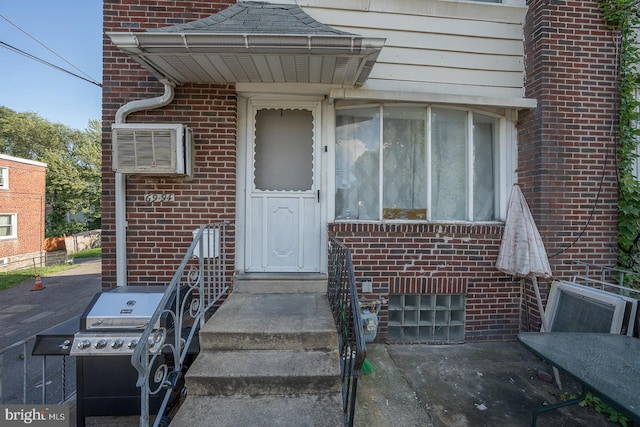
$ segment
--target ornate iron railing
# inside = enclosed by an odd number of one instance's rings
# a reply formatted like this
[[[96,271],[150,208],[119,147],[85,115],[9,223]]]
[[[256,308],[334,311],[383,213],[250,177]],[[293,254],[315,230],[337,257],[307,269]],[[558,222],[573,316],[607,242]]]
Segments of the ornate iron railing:
[[[221,223],[204,225],[194,232],[194,239],[166,290],[158,308],[151,318],[136,347],[131,359],[132,364],[138,373],[137,385],[141,390],[141,404],[140,427],[149,427],[150,397],[164,394],[153,426],[166,425],[167,419],[163,416],[170,403],[180,391],[178,386],[181,382],[182,370],[194,337],[206,321],[205,316],[229,289],[225,279],[225,225]],[[171,332],[165,328],[153,329],[161,316],[168,316],[170,321],[162,323],[172,325]]]
[[[329,238],[328,270],[328,298],[338,333],[341,365],[342,392],[344,421],[346,426],[353,426],[355,410],[358,379],[362,376],[362,369],[366,356],[366,346],[359,300],[357,292],[354,272],[350,250],[335,238]]]

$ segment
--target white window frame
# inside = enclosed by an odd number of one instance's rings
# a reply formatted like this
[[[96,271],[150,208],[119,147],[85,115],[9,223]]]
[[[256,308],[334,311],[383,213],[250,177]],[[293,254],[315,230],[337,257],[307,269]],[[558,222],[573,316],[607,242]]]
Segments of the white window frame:
[[[9,171],[8,167],[0,167],[0,190],[8,190],[9,188]]]
[[[330,189],[333,194],[328,213],[331,220],[338,222],[364,222],[385,223],[389,222],[434,223],[471,223],[476,224],[499,223],[504,221],[508,199],[510,193],[509,189],[516,181],[514,157],[516,152],[515,141],[510,140],[515,137],[514,125],[508,120],[513,114],[506,110],[506,116],[480,109],[448,105],[430,104],[382,103],[366,103],[335,108],[335,112],[356,109],[363,109],[375,107],[380,107],[381,127],[384,106],[392,107],[413,106],[421,106],[428,110],[427,117],[431,117],[431,108],[458,110],[468,111],[470,124],[468,132],[472,133],[473,114],[479,114],[494,118],[498,120],[497,136],[498,140],[495,156],[498,167],[494,172],[496,181],[495,188],[496,196],[495,219],[490,221],[454,220],[432,219],[431,201],[431,120],[427,120],[427,181],[427,220],[385,219],[382,214],[383,206],[380,202],[378,220],[337,219],[335,213],[335,152],[331,159],[329,178]],[[382,189],[382,181],[379,186],[380,191],[379,200],[383,200]],[[473,206],[471,203],[468,208],[470,216],[472,214]],[[473,191],[468,192],[467,196],[473,200]],[[381,165],[383,156],[381,151],[380,158]],[[333,135],[335,139],[335,120]],[[473,177],[469,178],[471,186]],[[468,144],[470,150],[472,144]]]
[[[0,234],[0,240],[14,239],[17,238],[17,228],[18,230],[17,221],[17,214],[5,213],[0,213],[0,217],[2,216],[6,216],[10,217],[10,223],[9,227],[11,227],[11,234],[7,236],[1,236]]]

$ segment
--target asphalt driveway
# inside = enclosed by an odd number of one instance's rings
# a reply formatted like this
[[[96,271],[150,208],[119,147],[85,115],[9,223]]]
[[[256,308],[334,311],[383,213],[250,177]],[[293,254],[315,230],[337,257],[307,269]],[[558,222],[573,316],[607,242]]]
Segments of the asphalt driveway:
[[[34,292],[34,281],[28,281],[14,287],[0,291],[0,349],[27,338],[82,313],[85,309],[94,295],[101,291],[101,259],[97,258],[75,259],[77,267],[57,273],[42,278],[43,289]]]

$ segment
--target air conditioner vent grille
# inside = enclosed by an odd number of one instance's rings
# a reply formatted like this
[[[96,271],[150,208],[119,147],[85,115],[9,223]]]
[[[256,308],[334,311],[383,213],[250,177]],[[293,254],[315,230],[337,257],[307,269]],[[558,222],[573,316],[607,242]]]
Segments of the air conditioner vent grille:
[[[189,162],[191,152],[189,131],[182,125],[167,125],[124,124],[122,125],[114,125],[113,129],[114,159],[113,169],[118,172],[134,174],[184,174],[189,172],[190,166]]]

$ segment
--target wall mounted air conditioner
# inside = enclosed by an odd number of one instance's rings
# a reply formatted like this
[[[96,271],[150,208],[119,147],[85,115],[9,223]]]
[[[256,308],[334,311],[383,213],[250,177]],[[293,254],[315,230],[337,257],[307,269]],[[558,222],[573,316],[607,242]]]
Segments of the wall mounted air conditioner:
[[[173,175],[192,175],[193,145],[190,129],[181,124],[112,124],[113,144],[113,171],[128,174]]]

